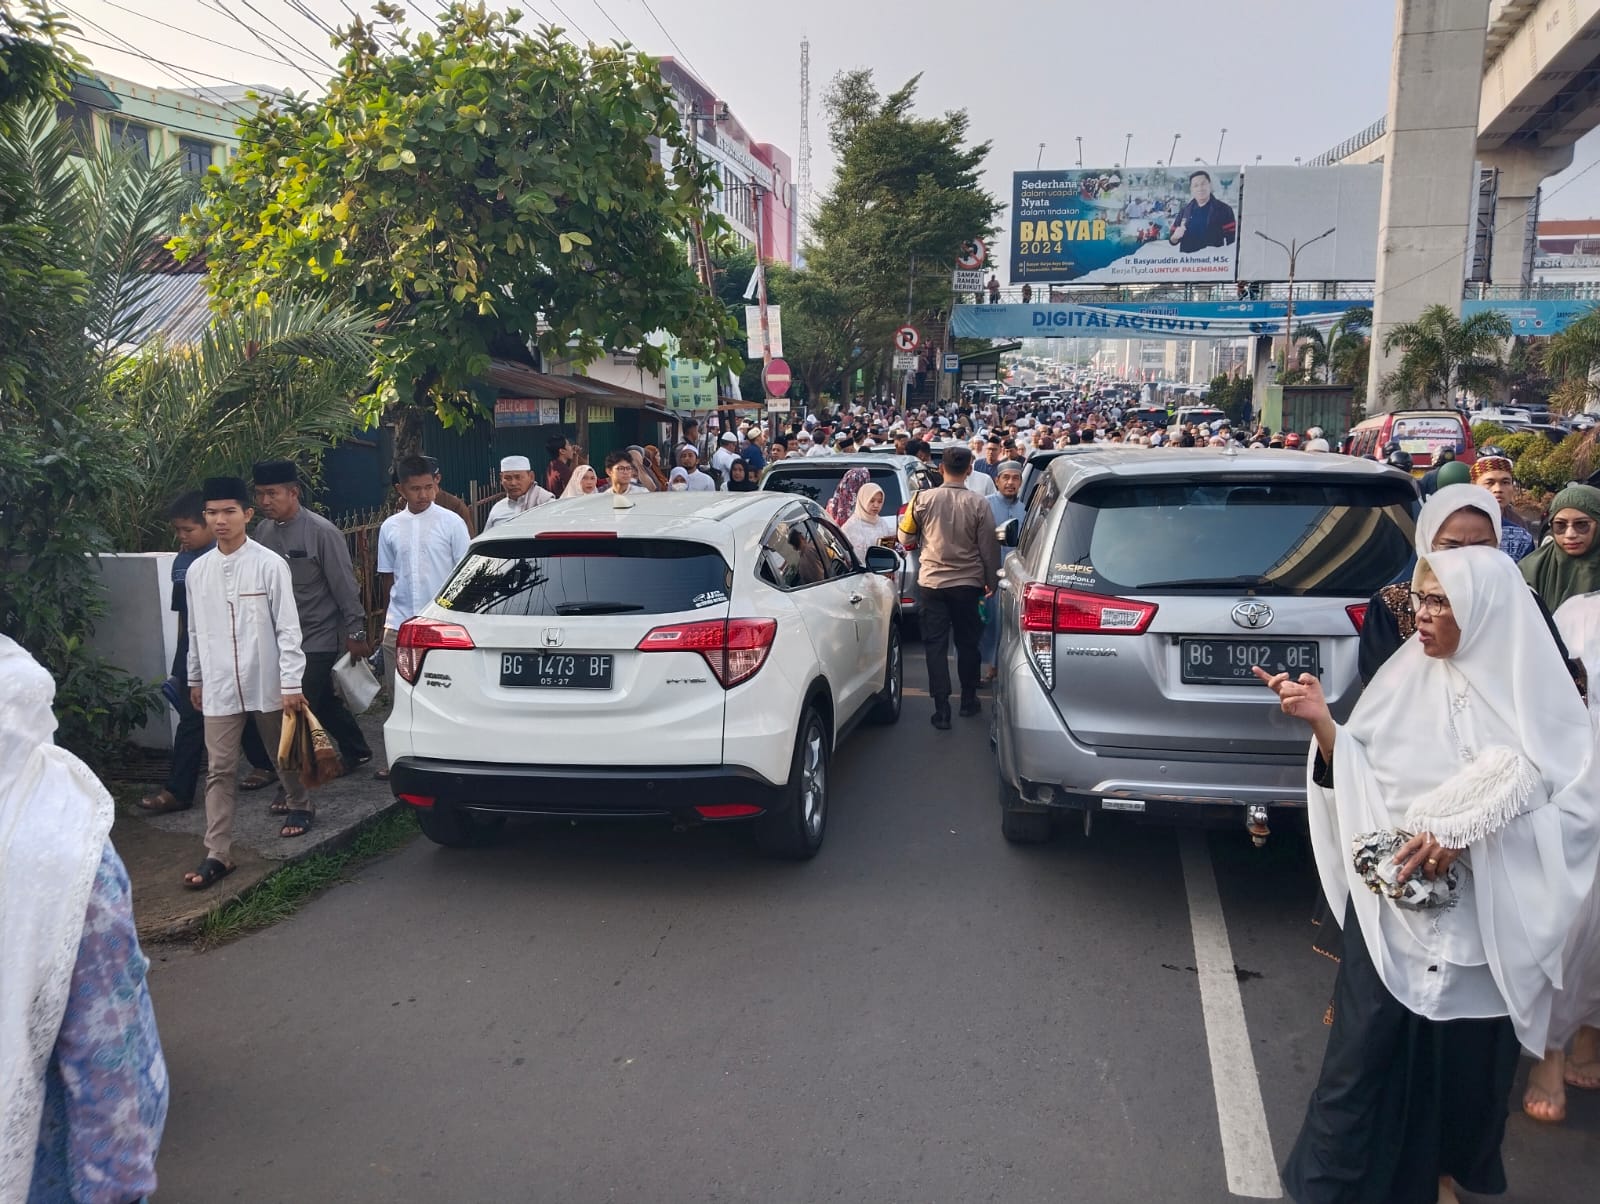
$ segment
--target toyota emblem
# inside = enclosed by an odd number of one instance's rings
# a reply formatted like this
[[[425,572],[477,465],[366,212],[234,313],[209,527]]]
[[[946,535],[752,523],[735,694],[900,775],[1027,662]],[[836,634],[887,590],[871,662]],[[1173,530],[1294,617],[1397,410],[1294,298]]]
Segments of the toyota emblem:
[[[1238,603],[1231,611],[1233,621],[1240,627],[1256,630],[1269,626],[1274,618],[1274,611],[1266,603],[1254,600]]]
[[[564,632],[560,629],[545,629],[543,633],[543,642],[545,647],[550,648],[556,648],[561,646],[564,641]]]

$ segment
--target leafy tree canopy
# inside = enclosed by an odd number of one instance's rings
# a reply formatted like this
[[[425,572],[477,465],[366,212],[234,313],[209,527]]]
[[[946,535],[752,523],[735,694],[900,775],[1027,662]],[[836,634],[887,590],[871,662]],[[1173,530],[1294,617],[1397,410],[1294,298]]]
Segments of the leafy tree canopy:
[[[1513,335],[1510,323],[1502,314],[1485,310],[1462,321],[1445,305],[1428,306],[1415,321],[1398,325],[1386,332],[1382,341],[1385,353],[1401,350],[1400,364],[1381,382],[1385,395],[1404,404],[1436,400],[1445,405],[1453,404],[1458,388],[1480,393],[1500,379],[1503,360],[1502,343]]]
[[[530,341],[548,356],[589,361],[613,349],[635,349],[646,368],[660,368],[665,354],[644,339],[659,328],[677,335],[687,356],[728,363],[726,312],[695,278],[684,247],[700,224],[715,238],[723,223],[709,216],[716,175],[691,147],[654,59],[618,46],[573,47],[554,26],[524,33],[516,15],[459,2],[437,16],[438,30],[411,31],[399,6],[378,4],[379,22],[357,21],[336,36],[344,55],[324,97],[291,97],[243,123],[240,154],[223,174],[213,176],[179,246],[180,253],[206,252],[214,293],[229,304],[286,288],[356,301],[383,314],[373,403],[431,404],[448,425],[471,414],[477,405],[468,390],[497,354],[525,358]]]

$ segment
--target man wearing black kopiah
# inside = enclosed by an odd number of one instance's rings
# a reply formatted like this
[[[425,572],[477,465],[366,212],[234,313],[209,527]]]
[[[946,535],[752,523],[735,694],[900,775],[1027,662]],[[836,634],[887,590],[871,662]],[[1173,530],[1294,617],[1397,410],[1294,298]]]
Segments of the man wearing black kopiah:
[[[1189,254],[1203,249],[1218,248],[1235,243],[1237,234],[1236,215],[1229,205],[1214,196],[1211,177],[1205,170],[1195,170],[1189,178],[1191,198],[1180,211],[1169,238],[1170,242],[1177,245],[1180,253]]]

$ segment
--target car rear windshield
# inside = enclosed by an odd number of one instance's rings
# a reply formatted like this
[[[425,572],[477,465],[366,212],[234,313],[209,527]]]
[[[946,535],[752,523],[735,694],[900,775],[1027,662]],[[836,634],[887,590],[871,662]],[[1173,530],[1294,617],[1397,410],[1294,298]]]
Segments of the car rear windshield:
[[[871,482],[880,486],[885,492],[884,512],[891,513],[905,503],[899,471],[895,467],[848,464],[847,465],[773,469],[764,480],[762,489],[805,496],[825,508],[836,491],[846,472],[855,467],[867,467]]]
[[[474,546],[439,595],[439,605],[460,613],[539,616],[679,613],[728,602],[731,572],[717,549],[692,541],[612,538],[534,539],[493,541]]]
[[[1072,496],[1045,576],[1049,583],[1107,593],[1234,591],[1247,588],[1266,593],[1366,598],[1401,575],[1412,558],[1415,500],[1413,490],[1397,481],[1297,481],[1245,478],[1192,481],[1114,481],[1089,485]]]
[[[1449,410],[1435,414],[1400,416],[1393,419],[1389,438],[1399,442],[1402,449],[1412,456],[1432,456],[1441,449],[1466,450],[1466,433],[1464,423],[1459,415]]]

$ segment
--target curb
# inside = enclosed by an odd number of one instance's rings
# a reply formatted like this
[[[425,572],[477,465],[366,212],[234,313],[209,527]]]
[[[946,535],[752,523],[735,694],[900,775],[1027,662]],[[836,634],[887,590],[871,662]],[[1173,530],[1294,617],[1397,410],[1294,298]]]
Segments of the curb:
[[[316,856],[340,853],[352,845],[359,836],[406,805],[392,795],[389,803],[317,845],[284,859],[271,861],[273,868],[258,881],[241,890],[217,898],[211,907],[198,914],[140,935],[141,942],[160,943],[189,942],[209,917],[221,909],[247,898],[288,867]]]

